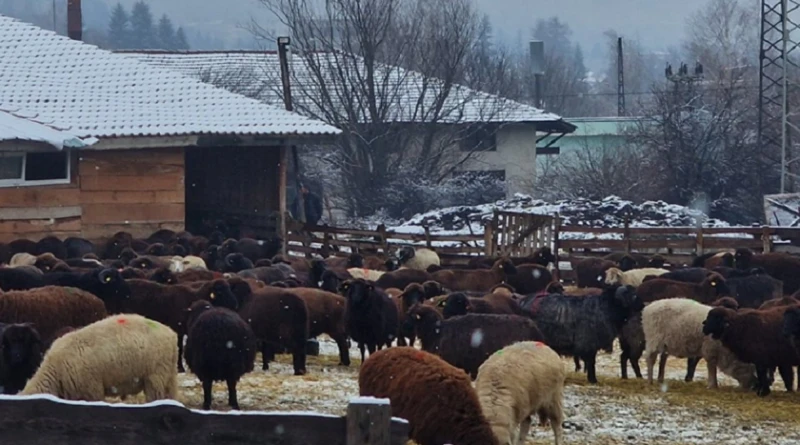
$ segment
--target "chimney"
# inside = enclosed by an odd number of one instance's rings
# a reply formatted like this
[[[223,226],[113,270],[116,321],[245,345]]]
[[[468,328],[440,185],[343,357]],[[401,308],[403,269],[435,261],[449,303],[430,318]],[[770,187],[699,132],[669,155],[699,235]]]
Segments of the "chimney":
[[[67,0],[67,33],[69,38],[80,41],[82,40],[82,23],[81,0]]]

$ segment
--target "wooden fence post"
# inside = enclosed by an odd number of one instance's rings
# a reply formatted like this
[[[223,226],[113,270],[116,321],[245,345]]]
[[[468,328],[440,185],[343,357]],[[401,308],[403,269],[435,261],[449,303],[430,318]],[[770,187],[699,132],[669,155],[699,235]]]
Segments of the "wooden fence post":
[[[770,253],[772,250],[771,228],[768,226],[764,226],[762,229],[762,237],[763,253]]]
[[[491,257],[493,254],[494,245],[493,247],[494,237],[494,233],[493,224],[491,220],[485,224],[484,229],[484,253],[487,257]]]
[[[555,279],[560,280],[559,254],[560,244],[559,240],[560,234],[560,228],[561,224],[560,215],[556,213],[553,220],[553,231],[552,235],[553,245],[554,265],[554,269],[556,273]]]
[[[625,242],[625,249],[626,253],[630,253],[632,249],[632,243],[630,231],[630,218],[626,215],[624,219],[624,227],[623,238]]]
[[[350,399],[347,409],[346,419],[347,423],[346,432],[346,445],[391,445],[391,408],[389,399],[382,399],[363,397]]]
[[[426,240],[426,245],[429,249],[430,248],[432,247],[430,230],[428,225],[425,225],[424,228],[424,232]]]
[[[382,245],[383,243],[384,254],[389,255],[389,244],[386,232],[386,226],[382,224],[378,227],[378,229],[379,235],[381,239]]]
[[[696,243],[695,252],[696,256],[700,256],[704,254],[704,238],[703,229],[702,225],[699,225],[696,232]]]

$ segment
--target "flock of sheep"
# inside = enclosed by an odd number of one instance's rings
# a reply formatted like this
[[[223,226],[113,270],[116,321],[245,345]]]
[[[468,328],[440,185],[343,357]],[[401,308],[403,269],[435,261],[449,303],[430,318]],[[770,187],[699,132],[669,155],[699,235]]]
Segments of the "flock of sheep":
[[[659,381],[663,381],[667,356],[687,358],[687,381],[691,380],[701,357],[707,362],[709,387],[717,387],[717,370],[735,378],[744,389],[768,395],[776,367],[790,392],[793,387],[793,370],[800,362],[794,342],[800,331],[800,258],[780,253],[756,254],[746,249],[698,256],[691,267],[670,268],[660,256],[617,254],[575,262],[576,286],[564,286],[548,269],[555,259],[547,247],[526,258],[476,257],[464,268],[443,268],[432,249],[404,247],[390,255],[380,253],[311,259],[280,255],[278,242],[226,238],[218,231],[207,237],[161,230],[142,240],[121,231],[99,246],[81,238],[22,240],[0,245],[0,381],[4,394],[49,394],[71,400],[99,400],[144,392],[147,401],[177,397],[177,374],[187,365],[203,384],[203,409],[211,409],[213,381],[227,382],[229,406],[239,409],[236,388],[241,377],[254,369],[257,351],[262,353],[262,369],[266,370],[277,353],[291,353],[295,375],[305,375],[308,340],[326,333],[339,347],[340,365],[350,366],[349,341],[357,342],[362,356],[359,378],[360,395],[390,398],[394,415],[409,420],[411,438],[419,444],[524,444],[534,416],[553,429],[556,444],[562,443],[563,393],[567,370],[560,357],[573,356],[576,370],[585,369],[589,383],[597,383],[595,362],[598,351],[612,352],[614,340],[619,339],[621,376],[626,379],[628,362],[640,379],[639,359],[644,355],[651,382],[656,360],[660,355]]]

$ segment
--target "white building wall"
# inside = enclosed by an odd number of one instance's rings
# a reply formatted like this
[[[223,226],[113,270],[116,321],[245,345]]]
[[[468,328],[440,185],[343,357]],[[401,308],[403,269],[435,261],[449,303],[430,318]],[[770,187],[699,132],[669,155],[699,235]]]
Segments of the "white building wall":
[[[467,171],[490,171],[501,170],[505,171],[507,191],[507,197],[511,197],[516,193],[533,194],[533,185],[536,173],[536,131],[532,125],[509,125],[499,129],[497,133],[497,150],[482,152],[466,162],[461,169]]]

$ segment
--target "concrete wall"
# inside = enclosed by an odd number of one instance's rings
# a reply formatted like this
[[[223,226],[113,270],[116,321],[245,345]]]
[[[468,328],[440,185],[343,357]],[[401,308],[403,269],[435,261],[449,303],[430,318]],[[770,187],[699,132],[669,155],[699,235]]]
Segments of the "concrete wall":
[[[535,128],[531,125],[508,125],[499,129],[497,135],[497,151],[489,151],[476,154],[474,158],[467,161],[461,169],[465,171],[481,171],[504,170],[506,179],[507,191],[507,198],[517,193],[531,194],[536,174],[536,157],[535,153],[536,137]]]

